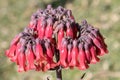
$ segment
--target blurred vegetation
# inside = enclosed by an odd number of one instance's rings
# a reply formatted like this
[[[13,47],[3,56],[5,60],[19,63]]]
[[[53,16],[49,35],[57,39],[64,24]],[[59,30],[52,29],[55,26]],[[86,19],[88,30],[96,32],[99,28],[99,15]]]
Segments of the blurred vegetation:
[[[109,54],[102,57],[101,56],[101,61],[95,65],[90,65],[90,67],[88,70],[84,71],[80,71],[76,69],[72,70],[66,69],[67,70],[63,70],[63,79],[66,80],[80,80],[80,78],[85,71],[86,73],[85,80],[120,80],[120,33],[120,0],[0,0],[0,80],[46,80],[48,76],[50,79],[51,80],[55,80],[55,72],[49,71],[51,72],[42,73],[44,72],[38,72],[32,71],[20,73],[17,72],[16,64],[12,63],[8,58],[6,58],[4,53],[5,51],[9,46],[10,42],[15,35],[22,31],[25,26],[27,26],[28,22],[30,21],[30,17],[37,9],[46,7],[46,5],[51,4],[54,6],[52,7],[56,7],[60,5],[72,10],[73,14],[74,15],[77,22],[79,22],[83,19],[87,19],[89,23],[93,24],[95,27],[99,28],[102,34],[104,35],[106,43],[107,43],[109,51]]]

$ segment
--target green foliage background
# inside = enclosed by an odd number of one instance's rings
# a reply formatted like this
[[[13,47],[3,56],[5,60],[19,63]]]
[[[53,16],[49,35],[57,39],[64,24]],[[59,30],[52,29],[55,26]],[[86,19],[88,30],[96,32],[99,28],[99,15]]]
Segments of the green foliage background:
[[[29,21],[30,21],[30,17],[37,9],[41,8],[45,8],[47,4],[52,4],[54,8],[60,5],[72,10],[73,14],[74,15],[77,22],[79,22],[83,19],[87,19],[89,23],[93,24],[95,27],[99,28],[101,32],[104,36],[106,38],[105,41],[107,43],[109,51],[109,54],[102,57],[101,56],[101,61],[95,65],[90,65],[90,67],[88,70],[84,71],[80,71],[76,69],[72,70],[66,69],[67,70],[63,70],[63,80],[80,80],[80,78],[84,72],[86,72],[86,76],[85,76],[84,80],[120,80],[120,33],[120,0],[0,0],[0,80],[48,80],[45,78],[49,77],[50,79],[51,80],[55,80],[55,72],[50,71],[45,73],[41,72],[37,72],[33,71],[18,73],[17,70],[16,64],[9,61],[8,57],[7,59],[4,53],[5,51],[9,46],[10,42],[14,36],[23,30],[23,28],[27,26]]]

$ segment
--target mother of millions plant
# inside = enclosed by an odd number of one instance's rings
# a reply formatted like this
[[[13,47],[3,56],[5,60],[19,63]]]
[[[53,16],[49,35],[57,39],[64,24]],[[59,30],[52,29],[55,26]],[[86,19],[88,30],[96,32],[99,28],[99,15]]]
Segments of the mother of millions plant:
[[[88,24],[86,20],[83,20],[80,24],[76,22],[73,15],[72,14],[71,10],[66,9],[60,6],[55,9],[50,5],[48,5],[46,9],[40,9],[31,16],[31,19],[29,25],[20,33],[13,39],[8,50],[6,50],[6,56],[10,58],[11,61],[15,62],[18,66],[18,70],[19,72],[31,70],[41,71],[56,70],[57,80],[62,80],[62,69],[64,69],[68,68],[72,69],[76,67],[80,70],[84,70],[88,68],[89,68],[89,64],[95,64],[95,63],[100,61],[99,57],[97,56],[101,56],[107,53],[108,53],[107,47],[105,43],[104,44],[104,39],[102,35],[100,34],[99,30],[93,27],[92,25]]]

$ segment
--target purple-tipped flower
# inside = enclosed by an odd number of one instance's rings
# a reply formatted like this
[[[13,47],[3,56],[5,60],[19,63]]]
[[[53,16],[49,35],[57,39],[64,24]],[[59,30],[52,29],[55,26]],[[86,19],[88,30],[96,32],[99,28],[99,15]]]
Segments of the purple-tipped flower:
[[[60,65],[62,68],[66,68],[69,67],[70,69],[74,69],[72,68],[76,67],[81,70],[84,70],[88,68],[90,66],[87,64],[95,63],[101,60],[97,57],[108,53],[107,46],[104,41],[104,39],[102,35],[100,34],[99,30],[93,27],[92,25],[88,24],[86,20],[83,20],[80,25],[75,21],[74,17],[72,14],[71,10],[68,10],[60,6],[59,7],[55,9],[50,5],[49,4],[45,10],[40,9],[35,13],[32,15],[31,20],[27,28],[26,28],[19,34],[13,39],[8,50],[6,50],[6,56],[10,58],[11,61],[15,62],[18,66],[18,71],[21,72],[21,71],[34,70],[38,71],[43,70],[41,71],[53,70],[59,67]],[[56,57],[57,58],[55,62],[54,57]]]
[[[88,68],[89,67],[86,60],[86,55],[84,49],[84,47],[82,43],[80,43],[79,46],[79,56],[78,54],[79,62],[79,67],[77,67],[81,70],[84,70]]]
[[[68,43],[66,39],[63,38],[62,41],[60,49],[60,59],[58,63],[60,63],[58,64],[65,68],[68,66],[67,62],[67,58],[68,52],[67,47]]]
[[[79,51],[78,48],[77,40],[74,40],[73,42],[73,46],[71,54],[71,62],[69,64],[70,67],[73,67],[78,66],[78,57],[77,59]]]

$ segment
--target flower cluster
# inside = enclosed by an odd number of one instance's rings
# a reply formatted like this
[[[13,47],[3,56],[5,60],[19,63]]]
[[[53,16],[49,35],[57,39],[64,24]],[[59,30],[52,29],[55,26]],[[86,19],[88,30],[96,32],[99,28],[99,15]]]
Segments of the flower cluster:
[[[61,66],[63,68],[68,68],[73,69],[74,67],[78,67],[78,69],[83,70],[87,69],[90,66],[87,64],[95,63],[99,61],[100,59],[97,57],[103,55],[106,53],[108,53],[106,44],[104,43],[104,39],[100,33],[99,30],[88,24],[86,20],[83,20],[81,24],[76,23],[71,11],[72,10],[68,10],[60,6],[55,9],[53,9],[51,5],[48,5],[46,9],[42,10],[43,9],[40,9],[35,13],[32,15],[31,20],[28,26],[12,40],[10,47],[6,52],[6,56],[8,56],[9,57],[11,61],[15,62],[18,66],[19,69],[18,70],[19,72],[23,71],[32,70],[41,71],[39,70],[45,71],[56,68],[57,66]],[[55,57],[56,53],[59,56]],[[57,58],[57,61],[55,61],[55,58]]]
[[[98,56],[105,55],[103,54],[108,53],[107,47],[105,43],[104,44],[104,39],[100,33],[98,29],[94,28],[90,25],[88,24],[86,20],[83,20],[80,26],[79,24],[75,25],[77,26],[77,34],[75,39],[71,37],[64,38],[62,39],[61,48],[59,49],[60,53],[60,58],[59,65],[60,65],[65,68],[68,67],[70,67],[72,69],[74,67],[78,67],[78,69],[83,70],[87,69],[90,66],[87,64],[94,64],[100,60],[98,57]]]
[[[6,53],[7,56],[10,57],[11,61],[16,62],[19,66],[19,70],[18,70],[19,72],[24,71],[25,71],[29,70],[34,69],[38,71],[40,70],[45,71],[51,68],[54,68],[55,66],[55,62],[53,60],[53,55],[54,57],[53,51],[54,53],[54,47],[51,43],[49,39],[46,38],[42,39],[38,38],[36,33],[33,29],[29,28],[25,28],[23,32],[22,32],[14,38],[14,39],[11,44],[10,49],[7,50]]]

